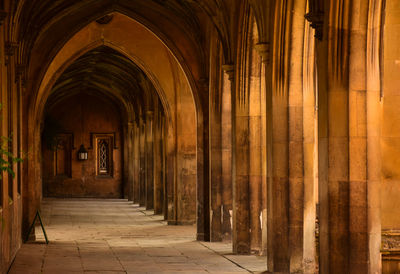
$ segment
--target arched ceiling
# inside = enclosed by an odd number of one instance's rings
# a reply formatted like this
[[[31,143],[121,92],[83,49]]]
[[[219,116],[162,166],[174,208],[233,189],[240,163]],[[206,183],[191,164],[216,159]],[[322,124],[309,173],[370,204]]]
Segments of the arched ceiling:
[[[196,70],[204,69],[205,52],[204,45],[205,25],[200,23],[199,15],[202,11],[196,6],[184,0],[60,0],[20,0],[15,6],[12,21],[13,28],[10,40],[20,43],[20,64],[29,65],[31,52],[37,50],[35,54],[43,54],[44,58],[53,57],[63,44],[78,31],[89,23],[99,19],[112,12],[118,12],[128,15],[141,23],[151,30],[172,48],[174,48],[183,55],[187,56],[199,64],[201,68]]]
[[[261,0],[250,0],[250,2],[239,0],[10,0],[10,6],[6,9],[11,12],[8,17],[9,28],[6,34],[6,38],[10,46],[10,52],[17,48],[16,52],[18,72],[25,83],[29,92],[38,89],[40,82],[49,64],[66,42],[75,34],[90,23],[113,13],[121,13],[139,22],[155,34],[175,56],[185,72],[191,84],[196,99],[206,109],[208,95],[203,83],[208,80],[209,60],[209,28],[212,24],[216,29],[223,46],[223,50],[226,64],[234,65],[235,61],[236,36],[243,6],[253,5],[259,23],[263,22],[263,17],[268,18],[268,12],[264,12],[264,8],[269,5],[271,1]]]
[[[141,69],[129,59],[117,51],[106,46],[101,46],[86,53],[73,62],[62,74],[57,80],[52,89],[47,104],[48,109],[56,105],[68,97],[73,96],[79,93],[84,93],[107,98],[120,107],[124,108],[128,112],[135,112],[136,116],[152,108],[153,100],[158,100],[155,89],[150,81]]]
[[[150,18],[151,13],[157,13],[159,17],[162,17],[171,21],[179,21],[184,23],[175,26],[185,30],[192,31],[196,29],[200,29],[198,18],[196,14],[198,11],[193,4],[188,1],[164,0],[72,0],[21,0],[19,4],[21,8],[21,12],[18,17],[23,28],[20,29],[19,34],[25,37],[30,34],[36,35],[44,30],[51,25],[60,20],[75,20],[79,19],[79,12],[85,12],[88,14],[94,14],[101,10],[111,12],[115,10],[132,10],[143,16],[143,18]],[[195,37],[198,33],[190,33]]]

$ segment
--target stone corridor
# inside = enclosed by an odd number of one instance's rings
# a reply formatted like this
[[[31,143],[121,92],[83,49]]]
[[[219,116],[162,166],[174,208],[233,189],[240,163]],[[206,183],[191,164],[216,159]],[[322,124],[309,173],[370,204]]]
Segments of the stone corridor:
[[[9,273],[21,273],[25,274],[34,273],[58,274],[67,273],[214,273],[259,273],[266,269],[266,258],[261,256],[245,256],[231,255],[231,243],[227,242],[212,243],[195,241],[195,226],[167,226],[161,215],[156,215],[126,200],[108,199],[45,199],[42,205],[43,220],[50,241],[49,245],[44,244],[44,238],[40,226],[36,228],[37,242],[24,244],[18,253]]]

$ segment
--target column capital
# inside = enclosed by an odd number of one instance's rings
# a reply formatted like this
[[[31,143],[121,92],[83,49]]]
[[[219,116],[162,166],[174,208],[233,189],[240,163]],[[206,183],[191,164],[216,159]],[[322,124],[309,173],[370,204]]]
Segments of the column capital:
[[[311,23],[311,27],[315,29],[315,38],[316,38],[321,41],[323,37],[323,25],[324,13],[316,8],[313,10],[310,9],[310,12],[305,15],[305,19]]]
[[[0,27],[4,22],[4,21],[8,14],[6,11],[2,10],[0,10]]]
[[[16,76],[15,79],[16,82],[21,81],[24,87],[26,80],[26,66],[23,64],[17,64],[15,68],[15,72]]]
[[[16,75],[21,76],[25,71],[26,66],[23,64],[17,64],[15,70],[16,68]]]
[[[146,115],[147,117],[151,117],[151,119],[154,115],[154,112],[150,110],[148,110],[147,112],[146,110]]]
[[[13,56],[15,52],[16,48],[17,49],[19,45],[17,42],[13,42],[7,41],[9,42],[5,42],[5,54],[8,56]]]
[[[234,64],[225,64],[221,66],[223,67],[221,68],[225,71],[224,72],[228,74],[228,78],[231,82],[234,78],[235,68]]]
[[[9,42],[5,42],[4,52],[5,56],[5,65],[8,65],[10,61],[10,59],[15,53],[19,45],[19,44],[15,42],[11,42],[7,41]]]
[[[198,82],[200,87],[204,89],[208,89],[209,85],[209,78],[207,77],[203,77],[199,79]]]
[[[269,43],[267,42],[261,42],[254,45],[254,47],[255,49],[262,58],[262,62],[264,63],[268,63],[269,61]]]

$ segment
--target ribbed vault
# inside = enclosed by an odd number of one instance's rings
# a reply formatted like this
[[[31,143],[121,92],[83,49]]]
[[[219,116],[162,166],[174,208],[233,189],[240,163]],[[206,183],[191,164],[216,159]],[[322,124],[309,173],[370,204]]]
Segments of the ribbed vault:
[[[195,5],[186,1],[167,1],[151,0],[147,1],[137,0],[115,0],[53,1],[27,1],[21,0],[14,6],[13,21],[19,22],[18,27],[12,30],[10,41],[24,41],[19,49],[19,62],[27,69],[33,59],[29,60],[30,56],[35,56],[39,59],[48,60],[48,56],[54,56],[66,41],[83,27],[91,22],[98,20],[111,13],[118,12],[133,18],[150,29],[165,42],[172,51],[185,57],[180,59],[186,59],[191,60],[186,65],[196,67],[194,70],[195,74],[206,72],[206,65],[204,55],[205,50],[203,47],[204,37],[201,36],[203,24],[200,23],[198,13],[201,13],[200,9]],[[202,76],[196,74],[196,78]],[[40,71],[39,67],[35,73]]]
[[[101,190],[105,197],[123,197],[163,215],[168,224],[192,224],[197,221],[198,238],[202,238],[204,228],[208,226],[202,204],[208,204],[202,194],[203,182],[208,180],[203,176],[203,145],[207,135],[203,130],[203,108],[195,82],[198,78],[198,69],[188,70],[191,65],[197,67],[196,54],[190,54],[193,49],[186,41],[187,36],[181,36],[172,31],[177,37],[174,42],[184,46],[187,59],[183,60],[181,55],[164,36],[130,13],[120,11],[120,2],[114,11],[106,10],[92,20],[78,16],[80,9],[74,9],[64,21],[54,17],[38,36],[30,54],[26,44],[19,49],[18,57],[23,59],[25,54],[31,55],[24,89],[30,92],[27,96],[28,129],[31,133],[35,153],[30,154],[33,163],[43,162],[51,164],[46,167],[38,164],[29,169],[29,179],[37,183],[25,185],[34,187],[32,198],[24,206],[26,212],[24,224],[31,222],[32,216],[29,209],[38,207],[41,195],[75,195],[79,197],[95,197]],[[48,116],[59,123],[53,128],[60,128],[52,135],[66,144],[65,152],[58,153],[69,157],[57,158],[43,146],[44,136],[48,127]],[[113,165],[111,178],[98,178],[99,148],[97,140],[105,137],[111,149],[109,161]],[[77,161],[77,151],[83,145],[90,152],[86,162]],[[206,78],[202,79],[202,92],[206,95]],[[58,166],[65,167],[66,173],[58,173]],[[112,184],[105,183],[100,179],[113,180]],[[166,17],[158,13],[158,21]],[[98,188],[98,184],[104,184],[106,188]],[[175,22],[175,28],[180,28],[179,23]],[[74,21],[70,29],[64,29]],[[55,38],[50,33],[54,33],[59,38]],[[83,12],[93,11],[86,8]],[[160,22],[160,27],[167,26]],[[48,37],[45,44],[43,37]],[[75,140],[71,146],[70,139]],[[22,71],[21,79],[25,79]],[[24,13],[23,17],[31,15]],[[23,43],[29,43],[29,38]]]
[[[153,102],[156,97],[156,92],[152,84],[141,69],[125,56],[117,51],[106,46],[101,46],[88,52],[73,62],[63,73],[56,82],[51,91],[51,94],[47,102],[48,107],[55,105],[69,97],[74,96],[79,93],[84,93],[107,98],[124,110],[128,115],[144,113],[152,109]]]

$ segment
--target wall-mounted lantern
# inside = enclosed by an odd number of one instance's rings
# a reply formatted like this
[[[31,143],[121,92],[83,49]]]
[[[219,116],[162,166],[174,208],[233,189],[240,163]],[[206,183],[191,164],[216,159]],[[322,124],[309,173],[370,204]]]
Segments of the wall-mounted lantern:
[[[82,144],[79,149],[78,152],[78,160],[82,160],[81,161],[89,159],[88,158],[88,152],[85,148],[83,144]]]

